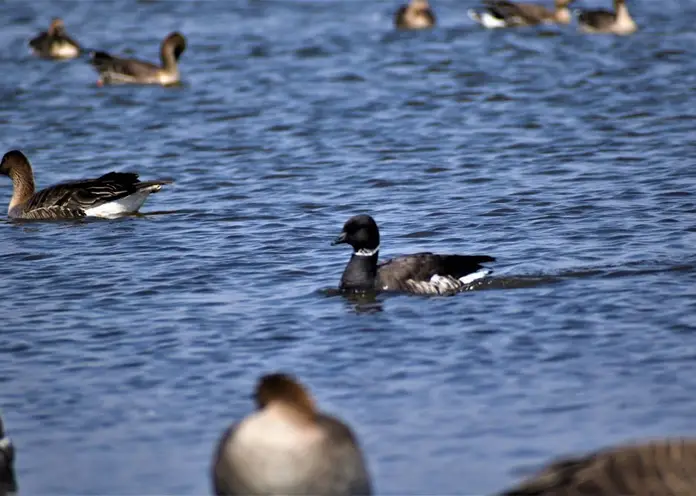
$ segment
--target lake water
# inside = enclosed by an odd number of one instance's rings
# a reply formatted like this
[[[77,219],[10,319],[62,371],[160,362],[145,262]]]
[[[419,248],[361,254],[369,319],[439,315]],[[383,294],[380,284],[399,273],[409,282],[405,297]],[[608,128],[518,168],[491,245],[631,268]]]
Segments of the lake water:
[[[310,387],[323,408],[348,420],[362,441],[379,494],[481,494],[501,489],[555,455],[593,449],[627,439],[695,433],[696,347],[696,59],[695,4],[675,0],[630,2],[641,31],[628,38],[579,35],[574,27],[487,32],[472,23],[465,14],[474,1],[433,0],[441,25],[430,32],[397,33],[390,22],[398,1],[91,1],[5,0],[0,35],[0,152],[20,147],[32,161],[39,186],[121,170],[140,172],[142,180],[171,176],[176,182],[148,200],[140,216],[113,221],[24,223],[0,222],[0,409],[18,450],[17,470],[22,494],[201,494],[209,492],[208,469],[215,442],[225,426],[252,410],[249,394],[260,373],[281,370],[296,374]],[[332,295],[351,250],[328,245],[351,214],[372,213],[382,228],[382,258],[425,250],[496,256],[493,278],[474,291],[447,298],[384,296],[365,302]],[[50,62],[31,57],[25,43],[58,14],[82,45],[157,61],[159,41],[175,28],[186,35],[189,47],[180,60],[184,83],[180,88],[95,87],[96,75],[86,61]],[[9,203],[11,183],[0,177],[0,205]]]

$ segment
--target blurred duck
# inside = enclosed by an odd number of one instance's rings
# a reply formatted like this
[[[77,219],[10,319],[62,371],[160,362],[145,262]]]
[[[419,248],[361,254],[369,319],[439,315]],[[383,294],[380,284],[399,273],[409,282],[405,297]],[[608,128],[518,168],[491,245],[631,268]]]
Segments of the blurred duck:
[[[600,496],[616,496],[620,495],[643,496],[666,495],[696,495],[696,440],[676,438],[614,447],[592,453],[582,457],[562,459],[551,464],[539,473],[515,487],[503,492],[498,496],[579,496],[583,495]]]
[[[69,59],[79,57],[81,50],[79,44],[67,35],[63,21],[59,18],[54,18],[51,23],[47,31],[41,33],[30,41],[29,45],[34,54],[44,58],[55,59]]]
[[[166,86],[176,84],[181,80],[178,68],[178,60],[186,48],[186,38],[178,32],[172,32],[161,42],[160,56],[162,65],[161,67],[151,63],[134,59],[117,58],[102,51],[92,52],[91,57],[91,63],[101,76],[97,83],[100,87],[105,84],[157,84]]]
[[[578,16],[578,20],[580,31],[587,33],[601,33],[621,35],[627,35],[636,32],[638,28],[631,16],[626,5],[625,0],[614,0],[614,6],[615,12],[611,12],[606,10],[593,10],[579,11]]]
[[[281,372],[263,376],[256,386],[255,397],[257,411],[230,427],[223,435],[215,452],[211,474],[215,495],[312,495],[316,496],[367,495],[372,493],[370,478],[357,440],[349,427],[338,418],[319,412],[308,391],[294,378]]]
[[[0,496],[6,496],[17,492],[17,486],[14,468],[14,462],[15,456],[13,443],[11,442],[10,438],[5,436],[2,418],[0,418]]]
[[[496,261],[491,256],[441,255],[427,252],[397,257],[377,265],[380,247],[380,236],[378,226],[370,215],[358,215],[351,218],[346,222],[340,235],[333,241],[333,245],[345,243],[353,247],[353,253],[343,273],[339,287],[343,291],[359,293],[378,291],[402,292],[425,295],[449,295],[469,289],[472,283],[487,276],[491,271],[479,264]]]
[[[150,194],[159,191],[163,185],[172,182],[168,180],[140,182],[137,174],[112,172],[97,178],[64,183],[49,187],[38,192],[35,191],[35,183],[32,168],[26,156],[18,150],[13,150],[4,155],[0,164],[0,174],[9,176],[13,183],[13,193],[8,210],[8,217],[18,219],[48,220],[59,219],[77,219],[89,216],[107,218],[136,213]]]
[[[398,29],[423,29],[432,28],[436,23],[436,18],[429,4],[428,0],[411,0],[409,4],[401,6],[396,13],[395,18],[395,24]]]
[[[568,6],[575,0],[554,0],[554,10],[550,10],[542,5],[531,3],[519,3],[503,0],[484,0],[482,11],[469,10],[468,14],[471,19],[489,29],[524,26],[529,26],[541,24],[569,24],[571,20],[571,13]]]

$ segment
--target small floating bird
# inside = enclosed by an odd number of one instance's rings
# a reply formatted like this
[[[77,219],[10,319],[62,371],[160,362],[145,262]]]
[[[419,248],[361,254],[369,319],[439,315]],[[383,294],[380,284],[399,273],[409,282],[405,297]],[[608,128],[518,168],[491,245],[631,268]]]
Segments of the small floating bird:
[[[151,63],[134,59],[117,58],[102,51],[96,51],[91,54],[91,63],[100,75],[97,85],[101,86],[105,84],[156,84],[165,86],[180,83],[180,76],[178,66],[178,60],[186,48],[186,38],[178,32],[172,32],[162,41],[160,51],[161,67]]]
[[[349,427],[339,419],[318,411],[309,393],[294,377],[280,373],[264,375],[257,384],[255,398],[258,410],[232,426],[224,433],[215,452],[211,473],[214,492],[218,495],[300,495],[329,496],[370,495],[372,491],[370,479],[358,441]]]
[[[467,12],[471,19],[489,29],[510,27],[529,26],[541,24],[569,24],[571,20],[571,13],[568,6],[575,0],[554,0],[554,10],[550,10],[541,5],[532,3],[519,3],[503,0],[484,0],[484,9],[479,12],[471,9]]]
[[[452,294],[467,289],[471,283],[488,275],[491,271],[482,267],[480,263],[493,262],[495,258],[487,256],[441,255],[430,253],[420,253],[398,257],[377,265],[380,242],[380,234],[376,223],[370,215],[358,215],[351,218],[345,223],[342,233],[333,241],[333,245],[344,243],[351,245],[354,251],[341,279],[339,289],[351,291],[398,291],[416,294],[429,294],[433,295]]]
[[[0,496],[4,496],[15,493],[18,491],[14,468],[14,460],[15,456],[13,443],[11,442],[10,438],[5,436],[2,419],[0,417]]]
[[[131,173],[110,172],[98,178],[58,184],[36,192],[32,167],[24,154],[16,149],[4,155],[0,164],[0,174],[9,176],[13,183],[13,193],[8,210],[8,217],[18,219],[48,220],[59,219],[76,219],[90,216],[94,217],[111,218],[137,212],[151,193],[158,192],[163,185],[171,183],[170,179],[140,182],[137,174]]]
[[[29,45],[34,54],[44,58],[55,59],[69,59],[79,57],[81,50],[79,44],[67,35],[63,20],[59,18],[54,18],[51,23],[47,31],[41,33],[37,36],[29,41]]]
[[[696,495],[696,439],[668,439],[637,444],[619,446],[595,452],[583,457],[563,459],[555,462],[535,476],[517,486],[502,493],[498,496],[578,496],[583,495],[602,496],[630,495],[635,496],[674,495]]]
[[[436,18],[429,4],[428,0],[411,0],[409,4],[401,6],[395,14],[395,24],[398,29],[423,29],[432,28],[436,23]]]
[[[625,0],[614,0],[614,6],[615,12],[611,12],[606,10],[595,10],[579,11],[578,16],[578,22],[580,31],[593,34],[597,33],[623,35],[628,35],[637,31],[637,25],[631,16],[626,5]]]

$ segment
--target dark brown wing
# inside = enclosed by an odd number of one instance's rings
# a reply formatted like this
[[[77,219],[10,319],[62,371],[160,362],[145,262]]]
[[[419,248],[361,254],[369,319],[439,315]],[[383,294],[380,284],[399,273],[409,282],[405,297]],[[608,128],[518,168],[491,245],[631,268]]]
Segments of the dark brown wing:
[[[372,495],[372,488],[369,473],[358,440],[350,428],[340,420],[330,415],[319,414],[317,421],[319,425],[325,429],[329,443],[325,450],[331,456],[326,461],[325,477],[317,477],[317,487],[310,488],[310,493],[361,496]]]
[[[134,59],[127,59],[114,57],[105,52],[99,51],[91,53],[90,62],[101,76],[111,80],[145,80],[156,77],[161,68],[151,63]]]
[[[605,30],[610,28],[616,21],[616,14],[606,10],[592,10],[588,11],[582,11],[578,17],[578,22],[595,30]]]
[[[564,459],[555,462],[535,476],[516,487],[500,494],[500,496],[543,496],[560,495],[573,496],[578,495],[607,496],[626,495],[637,496],[662,495],[696,495],[696,440],[675,439],[635,445],[624,446],[596,452],[585,457]]]
[[[0,418],[0,495],[17,492],[17,485],[14,468],[14,458],[15,460],[14,446],[9,438],[4,436],[2,421]]]
[[[553,14],[544,6],[531,3],[518,3],[502,0],[488,0],[483,2],[487,7],[490,13],[495,16],[506,21],[510,24],[537,24],[550,17]]]
[[[405,20],[405,15],[407,11],[407,6],[403,5],[397,11],[395,15],[395,25],[399,28],[409,27],[408,26]]]
[[[495,261],[494,257],[484,256],[438,255],[431,253],[420,253],[416,254],[398,257],[378,265],[377,280],[378,288],[382,290],[386,287],[391,290],[407,290],[406,280],[418,281],[429,281],[434,275],[449,276],[457,279],[483,268],[480,264]]]
[[[96,179],[86,180],[59,184],[49,187],[34,194],[24,206],[24,217],[29,219],[32,212],[36,211],[37,215],[41,215],[41,211],[50,215],[51,212],[57,213],[57,209],[64,209],[68,211],[82,212],[86,210],[130,195],[138,191],[144,183],[139,182],[137,174],[111,172]],[[57,218],[52,215],[45,218]]]

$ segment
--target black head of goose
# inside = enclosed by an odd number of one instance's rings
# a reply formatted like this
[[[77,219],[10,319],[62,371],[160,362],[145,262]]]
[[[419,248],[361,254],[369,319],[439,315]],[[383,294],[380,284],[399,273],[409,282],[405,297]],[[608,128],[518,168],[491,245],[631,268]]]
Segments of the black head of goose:
[[[482,10],[478,11],[471,9],[468,12],[469,17],[476,22],[489,29],[510,27],[527,26],[542,24],[569,24],[572,18],[569,6],[575,0],[554,0],[554,10],[550,10],[542,5],[531,3],[518,3],[505,0],[484,0]]]
[[[492,256],[441,255],[430,253],[419,253],[395,258],[378,265],[378,258],[380,243],[380,234],[376,223],[370,215],[358,215],[349,219],[345,224],[341,233],[331,244],[347,243],[353,247],[353,254],[342,276],[339,288],[346,291],[397,291],[418,294],[431,294],[436,295],[451,294],[468,289],[471,283],[486,276],[491,271],[481,266],[482,263],[496,261]]]
[[[595,33],[604,34],[628,35],[637,31],[637,25],[631,16],[626,5],[625,0],[614,0],[614,12],[603,10],[594,10],[578,11],[578,21],[580,32],[595,34]]]
[[[517,486],[499,494],[499,496],[579,496],[583,495],[602,496],[632,495],[636,496],[673,495],[696,495],[696,439],[675,438],[614,447],[592,453],[582,457],[561,459],[551,464],[537,474]]]
[[[160,51],[161,67],[151,63],[134,59],[119,58],[102,51],[92,52],[90,61],[99,74],[98,85],[109,84],[156,84],[165,86],[179,83],[180,77],[178,66],[178,60],[186,48],[186,38],[178,32],[172,32],[162,41]]]
[[[67,35],[63,21],[59,18],[54,18],[51,23],[47,31],[41,33],[29,41],[29,46],[35,55],[45,58],[56,59],[69,59],[79,57],[81,50],[79,44]]]
[[[401,6],[396,12],[394,20],[396,27],[400,29],[425,29],[432,28],[436,23],[436,18],[429,4],[428,0],[411,0],[409,4]]]
[[[0,164],[0,174],[10,177],[13,183],[13,194],[7,211],[10,218],[41,220],[64,219],[75,219],[89,216],[109,218],[136,213],[150,194],[159,191],[163,185],[171,183],[171,180],[139,181],[137,174],[131,173],[110,172],[98,178],[61,183],[36,192],[33,171],[28,159],[21,151],[11,150],[4,155]]]
[[[15,453],[13,444],[10,439],[11,438],[5,436],[2,418],[0,418],[0,496],[4,496],[16,493],[17,491],[17,485],[14,468]]]
[[[368,495],[372,493],[370,478],[358,441],[349,427],[338,418],[319,412],[307,390],[293,377],[280,373],[264,375],[256,385],[255,396],[257,411],[230,427],[223,435],[214,454],[211,475],[214,492],[218,495],[276,495],[280,494],[343,495]]]

